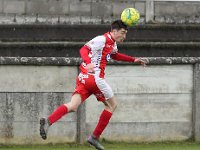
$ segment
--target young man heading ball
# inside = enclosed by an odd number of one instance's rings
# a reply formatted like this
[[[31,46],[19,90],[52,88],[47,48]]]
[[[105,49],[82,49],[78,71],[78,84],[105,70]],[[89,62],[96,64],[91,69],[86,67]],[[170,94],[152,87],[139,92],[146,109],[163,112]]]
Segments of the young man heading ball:
[[[80,54],[83,61],[80,67],[80,73],[76,80],[76,87],[72,95],[71,101],[58,107],[48,118],[40,118],[40,134],[43,139],[46,139],[47,137],[48,128],[54,123],[60,119],[60,118],[68,113],[72,112],[76,112],[80,104],[84,102],[90,95],[94,94],[96,97],[96,99],[104,104],[104,109],[100,116],[96,127],[91,135],[87,140],[87,142],[94,146],[97,150],[104,150],[104,147],[100,144],[99,140],[100,136],[108,124],[111,117],[117,106],[117,102],[115,97],[111,88],[104,78],[105,73],[104,73],[108,60],[113,59],[119,61],[124,61],[132,63],[136,62],[142,64],[143,66],[147,65],[145,61],[139,58],[135,58],[118,52],[117,43],[121,43],[125,40],[128,29],[127,25],[126,25],[120,20],[115,20],[111,25],[111,31],[106,33],[102,35],[97,36],[84,45],[80,50]]]

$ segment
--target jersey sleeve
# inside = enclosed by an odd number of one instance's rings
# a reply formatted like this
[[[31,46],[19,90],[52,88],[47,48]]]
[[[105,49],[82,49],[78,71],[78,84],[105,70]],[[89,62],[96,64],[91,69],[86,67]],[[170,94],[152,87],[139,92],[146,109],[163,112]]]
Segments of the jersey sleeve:
[[[91,63],[91,59],[89,55],[90,55],[90,50],[85,44],[80,50],[80,54],[82,59],[84,63],[88,64]]]
[[[111,54],[111,58],[118,61],[132,62],[136,61],[135,60],[135,58],[121,53],[116,52],[118,53]]]
[[[90,48],[91,51],[95,51],[102,50],[104,47],[106,42],[106,38],[103,36],[98,36],[94,38],[85,44],[86,46]]]

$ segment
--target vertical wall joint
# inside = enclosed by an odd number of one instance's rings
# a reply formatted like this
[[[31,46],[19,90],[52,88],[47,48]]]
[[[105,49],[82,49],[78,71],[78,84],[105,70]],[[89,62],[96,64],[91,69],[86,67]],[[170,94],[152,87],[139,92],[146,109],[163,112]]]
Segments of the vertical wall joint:
[[[193,98],[193,132],[195,141],[200,141],[200,65],[199,63],[195,63],[197,64],[194,64],[194,81]]]
[[[146,15],[145,13],[146,19],[146,23],[148,23],[153,22],[154,18],[154,0],[147,0],[146,3]]]

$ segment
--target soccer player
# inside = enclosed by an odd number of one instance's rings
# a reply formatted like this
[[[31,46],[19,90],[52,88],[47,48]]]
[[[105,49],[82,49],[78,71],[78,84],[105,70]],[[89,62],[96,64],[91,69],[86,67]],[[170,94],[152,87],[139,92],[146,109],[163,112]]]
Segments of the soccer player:
[[[60,118],[68,113],[72,112],[76,112],[80,104],[84,102],[90,95],[94,94],[97,100],[104,103],[105,107],[99,118],[98,124],[94,130],[93,134],[87,139],[87,142],[94,146],[97,150],[104,150],[104,148],[98,140],[100,136],[108,124],[111,117],[117,106],[116,99],[111,88],[105,80],[104,77],[104,72],[107,63],[111,58],[118,61],[134,62],[139,63],[145,66],[147,62],[140,58],[135,58],[118,52],[117,43],[121,43],[125,40],[128,28],[121,20],[115,20],[111,25],[111,31],[104,34],[96,37],[91,40],[83,46],[80,50],[80,54],[83,62],[80,66],[80,71],[81,71],[76,80],[76,87],[72,95],[71,101],[58,107],[48,118],[40,118],[40,134],[43,139],[46,139],[47,137],[48,128],[54,123],[60,119]]]

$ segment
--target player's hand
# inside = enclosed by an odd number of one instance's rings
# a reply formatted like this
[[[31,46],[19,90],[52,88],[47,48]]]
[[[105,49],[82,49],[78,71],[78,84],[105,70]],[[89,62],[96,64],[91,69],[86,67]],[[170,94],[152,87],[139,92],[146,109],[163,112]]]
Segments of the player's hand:
[[[144,58],[136,58],[134,62],[136,63],[140,63],[142,66],[146,67],[149,62],[148,59]]]
[[[94,67],[95,67],[93,63],[88,63],[90,64],[87,64],[86,68],[89,73],[94,73],[95,71],[94,72]]]

